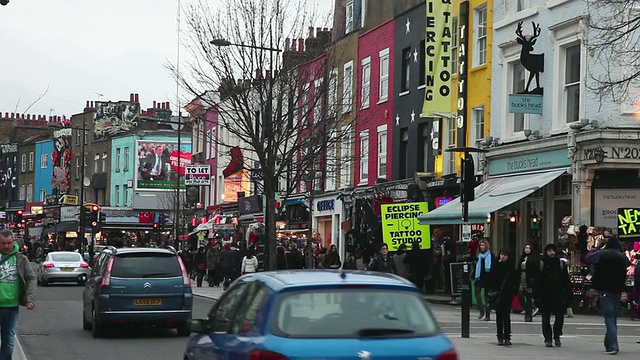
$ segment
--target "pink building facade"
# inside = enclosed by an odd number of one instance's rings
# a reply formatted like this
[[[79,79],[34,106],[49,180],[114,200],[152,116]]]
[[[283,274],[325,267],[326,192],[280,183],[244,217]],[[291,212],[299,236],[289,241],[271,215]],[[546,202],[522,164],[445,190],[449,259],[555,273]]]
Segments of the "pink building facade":
[[[377,179],[391,180],[391,144],[393,125],[393,80],[395,29],[394,18],[360,35],[358,43],[357,78],[358,84],[357,105],[358,113],[355,126],[355,154],[358,154],[354,166],[356,187],[362,187],[374,185]]]

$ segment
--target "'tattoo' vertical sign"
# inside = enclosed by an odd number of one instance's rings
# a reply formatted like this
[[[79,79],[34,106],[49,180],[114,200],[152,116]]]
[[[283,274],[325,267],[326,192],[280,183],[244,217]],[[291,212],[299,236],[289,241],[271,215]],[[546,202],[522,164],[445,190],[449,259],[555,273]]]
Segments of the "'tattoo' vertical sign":
[[[185,185],[198,186],[211,186],[211,165],[185,165]]]

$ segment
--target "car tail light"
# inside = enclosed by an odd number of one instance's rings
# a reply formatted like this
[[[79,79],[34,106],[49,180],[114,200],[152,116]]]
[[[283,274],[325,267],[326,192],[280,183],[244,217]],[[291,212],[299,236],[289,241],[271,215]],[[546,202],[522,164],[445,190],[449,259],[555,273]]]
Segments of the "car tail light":
[[[108,262],[103,276],[102,277],[100,285],[101,290],[102,289],[106,289],[110,287],[111,273],[112,268],[114,260],[114,259],[115,258],[111,257]]]
[[[44,263],[43,266],[45,268],[53,268],[54,266],[54,264],[52,263]]]
[[[82,268],[89,268],[89,265],[86,263],[81,263],[80,266]]]
[[[436,358],[436,360],[458,360],[458,356],[455,350],[453,349],[443,353]]]
[[[250,355],[249,359],[252,360],[287,360],[287,357],[281,354],[273,352],[262,350],[255,350],[250,353]]]
[[[191,287],[191,283],[189,275],[183,262],[181,258],[182,257],[177,257],[177,258],[179,262],[182,274],[183,281],[183,285],[185,288],[189,288]]]

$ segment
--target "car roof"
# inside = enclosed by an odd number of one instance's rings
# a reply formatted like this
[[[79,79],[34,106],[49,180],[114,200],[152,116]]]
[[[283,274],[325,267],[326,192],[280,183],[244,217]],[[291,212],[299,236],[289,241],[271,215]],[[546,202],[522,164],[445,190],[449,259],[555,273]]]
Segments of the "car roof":
[[[148,248],[144,247],[144,248],[139,247],[115,248],[108,247],[102,250],[103,252],[110,251],[116,255],[120,254],[143,253],[169,254],[177,254],[173,251],[168,249],[160,248]]]
[[[247,281],[260,281],[264,283],[275,291],[289,290],[308,287],[340,285],[377,285],[393,287],[397,287],[404,290],[416,290],[414,284],[407,280],[396,275],[385,273],[368,271],[346,270],[325,270],[316,269],[312,270],[288,270],[265,272],[254,273],[245,277]]]

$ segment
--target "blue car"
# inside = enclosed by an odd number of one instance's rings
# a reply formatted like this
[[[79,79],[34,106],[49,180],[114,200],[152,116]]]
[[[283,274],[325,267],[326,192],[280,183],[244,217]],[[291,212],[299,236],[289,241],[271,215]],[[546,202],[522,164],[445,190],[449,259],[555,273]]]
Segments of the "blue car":
[[[184,356],[184,360],[225,359],[270,360],[305,359],[388,359],[401,360],[406,359],[457,360],[458,356],[450,340],[444,336],[427,304],[413,284],[395,275],[371,272],[328,270],[300,270],[257,273],[246,275],[236,280],[211,309],[207,318],[190,322],[191,335]]]
[[[109,248],[103,250],[98,257],[84,288],[83,297],[83,330],[92,330],[92,335],[97,338],[105,336],[108,330],[117,325],[149,325],[176,329],[179,336],[189,336],[189,322],[191,318],[193,301],[190,279],[182,261],[175,251],[165,249],[147,248]]]

